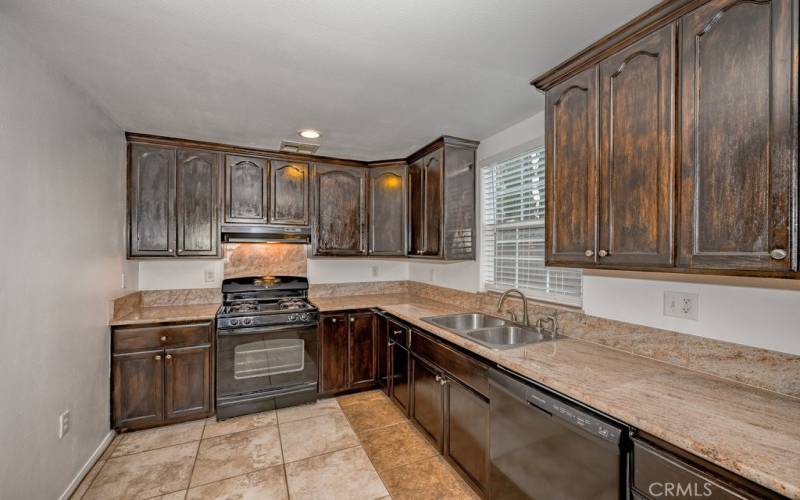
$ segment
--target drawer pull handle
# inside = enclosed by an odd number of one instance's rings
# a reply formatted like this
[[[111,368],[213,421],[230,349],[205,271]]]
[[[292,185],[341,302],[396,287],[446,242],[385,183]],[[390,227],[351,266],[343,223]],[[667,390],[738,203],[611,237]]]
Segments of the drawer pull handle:
[[[167,336],[162,336],[161,335],[160,340],[163,342],[167,341]]]
[[[788,255],[787,251],[783,249],[779,248],[775,248],[777,249],[773,249],[770,253],[771,258],[775,260],[781,260],[785,259]]]
[[[398,335],[402,333],[402,330],[397,330],[393,331],[394,336],[395,335]]]
[[[156,355],[155,358],[156,361],[160,361],[161,359],[161,355]]]

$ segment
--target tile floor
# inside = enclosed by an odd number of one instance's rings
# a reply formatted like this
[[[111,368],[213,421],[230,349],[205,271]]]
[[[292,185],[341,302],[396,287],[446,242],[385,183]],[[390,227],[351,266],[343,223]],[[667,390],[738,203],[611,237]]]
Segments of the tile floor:
[[[240,417],[221,422],[211,419],[118,435],[75,492],[73,499],[266,499],[365,499],[425,500],[476,499],[476,495],[425,439],[380,391],[370,391],[306,405]]]

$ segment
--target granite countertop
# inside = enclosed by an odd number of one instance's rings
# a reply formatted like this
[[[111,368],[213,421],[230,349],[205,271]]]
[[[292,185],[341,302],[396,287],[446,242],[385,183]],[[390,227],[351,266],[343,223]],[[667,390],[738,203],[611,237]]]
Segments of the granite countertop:
[[[136,307],[131,310],[115,315],[110,323],[110,326],[120,326],[164,322],[174,322],[208,320],[213,320],[221,304],[219,303],[214,303],[210,304],[173,305],[153,306],[144,306]]]
[[[621,351],[590,342],[566,337],[553,341],[502,351],[494,351],[448,331],[425,322],[420,318],[464,311],[457,307],[409,295],[393,294],[311,298],[321,312],[376,307],[522,375],[536,381],[659,438],[786,496],[800,499],[800,399],[782,395]]]

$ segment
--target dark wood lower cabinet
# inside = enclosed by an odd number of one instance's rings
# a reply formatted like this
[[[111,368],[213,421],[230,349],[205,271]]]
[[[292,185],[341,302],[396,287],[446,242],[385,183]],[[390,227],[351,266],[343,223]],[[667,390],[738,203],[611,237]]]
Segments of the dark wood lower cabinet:
[[[213,413],[213,323],[207,322],[178,325],[148,325],[132,327],[120,327],[112,330],[112,426],[119,430],[133,430],[206,417]],[[194,339],[195,345],[185,345]]]
[[[321,315],[320,320],[320,354],[319,365],[320,369],[319,384],[319,392],[333,394],[348,389],[348,357],[349,345],[347,319],[347,314],[336,314],[334,315]]]
[[[336,313],[328,313],[320,315],[320,325],[319,394],[332,395],[352,390],[373,387],[377,382],[377,351],[375,315],[371,310]]]
[[[410,410],[411,396],[410,373],[410,354],[407,347],[408,345],[407,339],[409,334],[409,329],[400,323],[390,319],[388,322],[389,349],[389,397],[408,415]]]
[[[388,345],[389,341],[388,330],[388,325],[389,319],[381,313],[377,313],[375,322],[376,336],[376,358],[377,379],[380,386],[384,393],[388,395],[389,389],[389,352]]]
[[[446,422],[447,434],[445,441],[444,455],[451,462],[476,486],[484,493],[488,492],[490,461],[489,451],[490,415],[489,400],[452,378],[448,378],[446,394],[447,402]]]
[[[349,388],[370,387],[376,383],[376,347],[374,321],[376,316],[370,311],[348,314],[349,340]]]
[[[427,435],[435,444],[438,450],[442,451],[445,429],[445,385],[441,382],[445,380],[442,376],[440,371],[418,357],[412,355],[412,387],[413,401],[411,407],[411,418]]]

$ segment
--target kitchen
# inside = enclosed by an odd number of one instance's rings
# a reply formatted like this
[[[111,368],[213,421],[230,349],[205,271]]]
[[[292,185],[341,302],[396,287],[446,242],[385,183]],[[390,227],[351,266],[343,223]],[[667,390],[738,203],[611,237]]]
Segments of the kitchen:
[[[352,2],[146,2],[132,6],[91,0],[69,3],[9,0],[0,4],[0,221],[6,235],[0,297],[3,407],[0,411],[0,498],[306,498],[407,499],[438,498],[800,498],[800,269],[798,265],[798,0],[693,0],[581,2],[385,2],[369,11]]]

